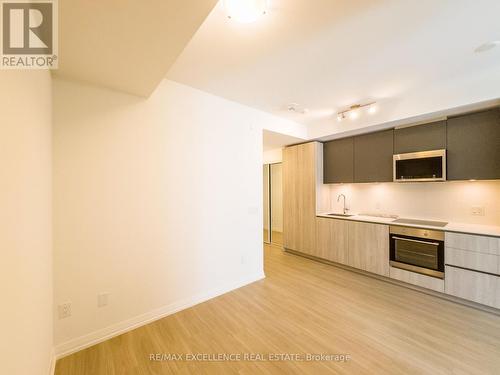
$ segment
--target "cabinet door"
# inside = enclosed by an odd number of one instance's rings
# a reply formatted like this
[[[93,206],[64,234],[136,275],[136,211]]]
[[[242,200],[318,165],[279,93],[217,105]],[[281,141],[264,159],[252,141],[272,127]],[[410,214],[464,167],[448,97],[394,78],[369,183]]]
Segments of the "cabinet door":
[[[298,236],[297,229],[299,224],[297,215],[299,210],[296,198],[298,195],[297,187],[298,173],[298,147],[288,147],[283,149],[283,226],[283,244],[285,248],[294,250],[298,249]]]
[[[384,182],[393,181],[393,130],[391,130],[362,135],[354,137],[354,182]]]
[[[445,266],[445,292],[448,294],[496,308],[500,308],[500,276],[497,276],[475,271],[467,270],[451,266]]]
[[[456,117],[448,119],[447,130],[447,180],[453,180],[482,179],[500,179],[500,109],[495,109]]]
[[[322,144],[316,142],[313,142],[285,148],[283,152],[283,197],[284,247],[309,254],[313,254],[315,250],[316,234],[316,186],[318,158],[320,157]]]
[[[444,149],[446,148],[446,121],[439,121],[431,123],[394,130],[394,153],[396,154],[417,152],[424,151]]]
[[[354,137],[335,140],[324,143],[323,150],[324,183],[352,183],[354,180]]]
[[[348,258],[348,222],[345,220],[341,220],[325,218],[317,218],[316,227],[316,251],[314,255],[321,258],[331,261],[343,264],[347,264]]]
[[[385,276],[389,276],[389,227],[386,225],[356,222],[348,222],[348,265],[352,267]]]

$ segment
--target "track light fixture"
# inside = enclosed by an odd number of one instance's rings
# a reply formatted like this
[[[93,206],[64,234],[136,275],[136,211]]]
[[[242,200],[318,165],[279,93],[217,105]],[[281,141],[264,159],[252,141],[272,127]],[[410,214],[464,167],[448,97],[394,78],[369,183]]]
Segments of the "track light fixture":
[[[351,120],[353,120],[359,117],[362,108],[366,108],[367,109],[369,114],[373,114],[377,112],[376,102],[369,102],[371,103],[361,104],[357,104],[351,105],[348,109],[341,111],[337,113],[337,119],[339,122],[345,119],[347,114]]]

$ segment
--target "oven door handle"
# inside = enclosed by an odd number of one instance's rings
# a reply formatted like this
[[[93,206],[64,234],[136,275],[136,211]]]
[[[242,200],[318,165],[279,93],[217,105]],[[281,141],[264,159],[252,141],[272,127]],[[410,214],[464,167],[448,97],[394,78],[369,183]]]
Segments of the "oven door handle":
[[[435,258],[437,257],[434,255],[422,253],[408,250],[400,250],[400,251],[408,253],[415,254],[421,256],[423,256]],[[396,251],[398,251],[397,249]]]
[[[414,242],[419,243],[428,244],[436,246],[439,246],[440,244],[436,242],[431,242],[419,240],[417,240],[405,238],[400,237],[396,236],[392,236],[393,239],[404,241]]]

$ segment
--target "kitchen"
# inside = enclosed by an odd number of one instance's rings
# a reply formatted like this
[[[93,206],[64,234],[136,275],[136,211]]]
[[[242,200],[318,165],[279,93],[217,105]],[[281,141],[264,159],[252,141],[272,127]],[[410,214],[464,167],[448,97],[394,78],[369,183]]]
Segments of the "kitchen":
[[[356,0],[183,0],[117,1],[2,0],[0,5],[3,60],[30,54],[58,62],[42,69],[17,65],[0,68],[0,167],[2,328],[0,375],[301,374],[500,374],[500,1],[496,0]]]
[[[312,142],[289,146],[283,149],[283,180],[284,248],[286,252],[297,254],[428,293],[498,314],[500,307],[500,161],[500,108],[489,108],[483,110],[468,112],[431,121],[321,142]]]

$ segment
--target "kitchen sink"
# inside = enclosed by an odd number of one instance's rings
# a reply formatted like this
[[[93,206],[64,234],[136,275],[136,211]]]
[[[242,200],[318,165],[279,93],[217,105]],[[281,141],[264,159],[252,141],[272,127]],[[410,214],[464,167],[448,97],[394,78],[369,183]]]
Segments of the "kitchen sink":
[[[330,213],[326,215],[331,216],[344,217],[348,217],[355,216],[350,214],[334,213]]]

